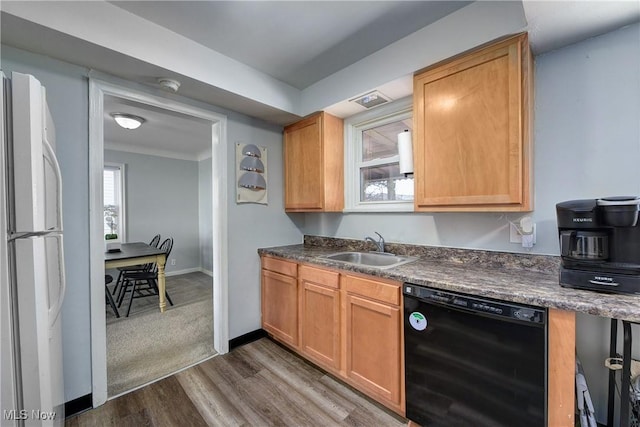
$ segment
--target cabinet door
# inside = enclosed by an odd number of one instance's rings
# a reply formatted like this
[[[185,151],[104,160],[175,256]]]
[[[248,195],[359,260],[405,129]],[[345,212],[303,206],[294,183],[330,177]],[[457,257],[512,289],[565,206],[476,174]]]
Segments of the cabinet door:
[[[287,128],[284,133],[285,194],[285,208],[296,210],[306,209],[311,210],[322,210],[324,199],[322,133],[322,117],[318,115],[301,121],[295,125]]]
[[[514,40],[503,42],[418,74],[414,79],[415,153],[416,210],[427,210],[431,207],[464,206],[473,208],[468,210],[490,210],[510,207],[514,210],[527,210],[529,202],[529,168],[530,154],[528,150],[528,116],[523,116],[526,110],[525,71],[528,61],[524,60],[521,48],[526,41],[526,35]],[[484,206],[489,209],[472,209]]]
[[[340,307],[339,290],[319,285],[305,280],[301,280],[301,352],[310,359],[329,369],[339,371],[340,367]]]
[[[392,306],[363,298],[356,295],[346,294],[346,335],[347,339],[346,358],[346,376],[365,391],[403,411],[401,404],[401,345],[401,315],[399,307]]]
[[[262,270],[262,327],[275,337],[292,346],[297,347],[298,343],[298,313],[297,282],[296,278],[287,276],[266,270]]]

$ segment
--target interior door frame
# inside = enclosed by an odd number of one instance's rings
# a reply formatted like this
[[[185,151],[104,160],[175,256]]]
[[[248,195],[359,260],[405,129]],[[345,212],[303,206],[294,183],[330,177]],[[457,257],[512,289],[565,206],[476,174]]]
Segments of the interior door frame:
[[[227,116],[185,104],[174,100],[140,92],[90,77],[89,84],[89,144],[90,192],[90,297],[91,319],[92,396],[94,408],[107,402],[106,328],[104,286],[104,243],[102,234],[103,208],[104,120],[104,95],[113,96],[184,114],[209,121],[212,129],[212,181],[213,279],[213,317],[214,348],[218,354],[228,353],[228,273],[227,190],[226,186],[227,170]]]

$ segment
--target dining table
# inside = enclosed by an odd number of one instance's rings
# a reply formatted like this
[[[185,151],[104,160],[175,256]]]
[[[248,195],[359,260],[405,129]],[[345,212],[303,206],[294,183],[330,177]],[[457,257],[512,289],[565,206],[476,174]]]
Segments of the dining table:
[[[165,275],[166,253],[160,249],[143,242],[134,242],[130,243],[122,243],[119,251],[109,251],[105,252],[105,269],[113,269],[117,268],[150,263],[156,263],[157,267],[157,280],[159,299],[159,306],[160,312],[164,312],[166,305],[165,291],[166,287],[165,280]]]

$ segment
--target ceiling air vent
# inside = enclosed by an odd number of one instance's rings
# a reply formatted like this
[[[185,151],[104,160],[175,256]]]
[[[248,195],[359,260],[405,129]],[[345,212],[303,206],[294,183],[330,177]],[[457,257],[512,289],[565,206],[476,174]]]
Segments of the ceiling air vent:
[[[361,96],[349,100],[350,102],[354,102],[368,109],[374,107],[381,105],[390,101],[390,99],[378,91],[373,91]]]

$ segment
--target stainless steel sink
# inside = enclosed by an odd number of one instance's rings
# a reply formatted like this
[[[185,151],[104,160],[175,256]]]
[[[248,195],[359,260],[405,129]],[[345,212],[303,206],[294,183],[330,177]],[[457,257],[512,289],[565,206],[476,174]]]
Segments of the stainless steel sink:
[[[417,257],[407,256],[401,256],[388,253],[376,252],[339,252],[323,256],[322,258],[341,262],[354,265],[381,268],[391,268],[417,260]]]

